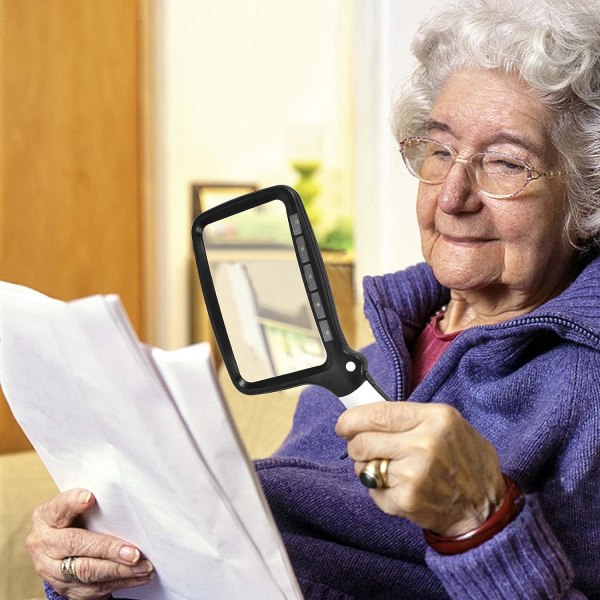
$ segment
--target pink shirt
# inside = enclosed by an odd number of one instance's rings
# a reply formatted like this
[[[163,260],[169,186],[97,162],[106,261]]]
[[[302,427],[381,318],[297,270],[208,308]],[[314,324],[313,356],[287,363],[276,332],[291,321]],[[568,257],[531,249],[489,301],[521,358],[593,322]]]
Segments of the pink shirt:
[[[440,313],[433,316],[421,333],[415,342],[411,350],[411,354],[413,361],[413,389],[422,381],[445,350],[461,331],[445,334],[439,329],[439,322],[443,317],[445,313]]]

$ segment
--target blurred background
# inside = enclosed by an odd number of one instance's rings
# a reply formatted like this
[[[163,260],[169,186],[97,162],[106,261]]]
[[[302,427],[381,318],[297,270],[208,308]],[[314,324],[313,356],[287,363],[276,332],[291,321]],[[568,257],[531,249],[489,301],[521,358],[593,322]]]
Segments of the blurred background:
[[[292,185],[303,195],[327,262],[342,269],[341,285],[334,284],[337,302],[360,303],[362,276],[399,269],[420,259],[414,212],[415,183],[404,171],[388,123],[393,94],[411,70],[410,41],[419,21],[438,0],[417,3],[389,0],[0,0],[0,279],[22,284],[63,300],[99,293],[119,293],[142,341],[172,349],[206,337],[191,260],[190,226],[195,211],[253,189],[276,184]],[[7,406],[0,404],[0,452],[28,445],[13,429]]]
[[[352,342],[354,306],[361,304],[361,277],[396,270],[421,260],[414,211],[415,182],[405,173],[388,124],[393,93],[411,70],[410,42],[419,21],[439,0],[178,0],[0,0],[0,279],[26,285],[63,301],[98,293],[119,293],[141,340],[166,349],[174,348],[210,337],[193,270],[190,231],[194,213],[251,189],[282,183],[295,187],[303,196],[324,254],[345,333]],[[0,396],[0,454],[31,448]]]

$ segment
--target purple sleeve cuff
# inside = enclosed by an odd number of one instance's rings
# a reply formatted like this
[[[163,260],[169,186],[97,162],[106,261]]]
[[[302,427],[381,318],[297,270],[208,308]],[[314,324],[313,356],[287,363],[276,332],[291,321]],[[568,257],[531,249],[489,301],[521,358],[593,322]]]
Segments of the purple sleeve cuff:
[[[59,594],[45,581],[44,582],[44,590],[46,594],[47,600],[69,600]]]
[[[44,590],[46,594],[47,599],[50,600],[67,600],[67,599],[56,592],[48,583],[44,581]]]
[[[461,554],[444,556],[429,548],[426,555],[427,564],[438,577],[452,598],[479,600],[502,600],[508,598],[522,598],[573,599],[586,597],[571,588],[574,577],[572,565],[544,518],[536,496],[527,496],[526,505],[516,520],[487,542],[476,548]]]

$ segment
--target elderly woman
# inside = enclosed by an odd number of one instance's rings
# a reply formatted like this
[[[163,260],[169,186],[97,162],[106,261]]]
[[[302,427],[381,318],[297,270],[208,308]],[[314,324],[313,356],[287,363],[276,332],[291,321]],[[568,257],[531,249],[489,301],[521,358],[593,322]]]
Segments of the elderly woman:
[[[600,597],[600,449],[600,257],[600,4],[595,0],[465,0],[432,16],[421,27],[412,46],[419,66],[394,109],[394,124],[404,163],[420,182],[416,204],[425,263],[398,273],[365,280],[366,311],[377,341],[365,351],[373,377],[393,400],[344,410],[328,391],[312,387],[301,396],[291,433],[274,457],[257,462],[257,470],[306,598],[563,598]],[[143,583],[152,575],[138,551],[115,539],[71,528],[72,520],[94,503],[82,490],[62,494],[37,510],[28,546],[40,573],[56,591],[69,598],[106,598],[111,590]],[[378,486],[368,491],[355,475],[368,468]],[[63,557],[78,556],[66,564]]]

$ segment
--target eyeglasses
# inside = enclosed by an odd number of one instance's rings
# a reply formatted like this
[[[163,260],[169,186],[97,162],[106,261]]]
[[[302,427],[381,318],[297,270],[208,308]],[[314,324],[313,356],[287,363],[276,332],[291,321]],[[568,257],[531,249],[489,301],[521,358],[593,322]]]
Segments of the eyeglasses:
[[[410,173],[424,183],[441,185],[456,162],[464,164],[471,184],[481,193],[489,198],[502,199],[514,197],[533,181],[542,177],[555,178],[567,173],[561,170],[542,172],[536,170],[521,159],[505,153],[485,151],[468,157],[461,157],[449,146],[425,137],[407,137],[400,142],[400,152]]]

